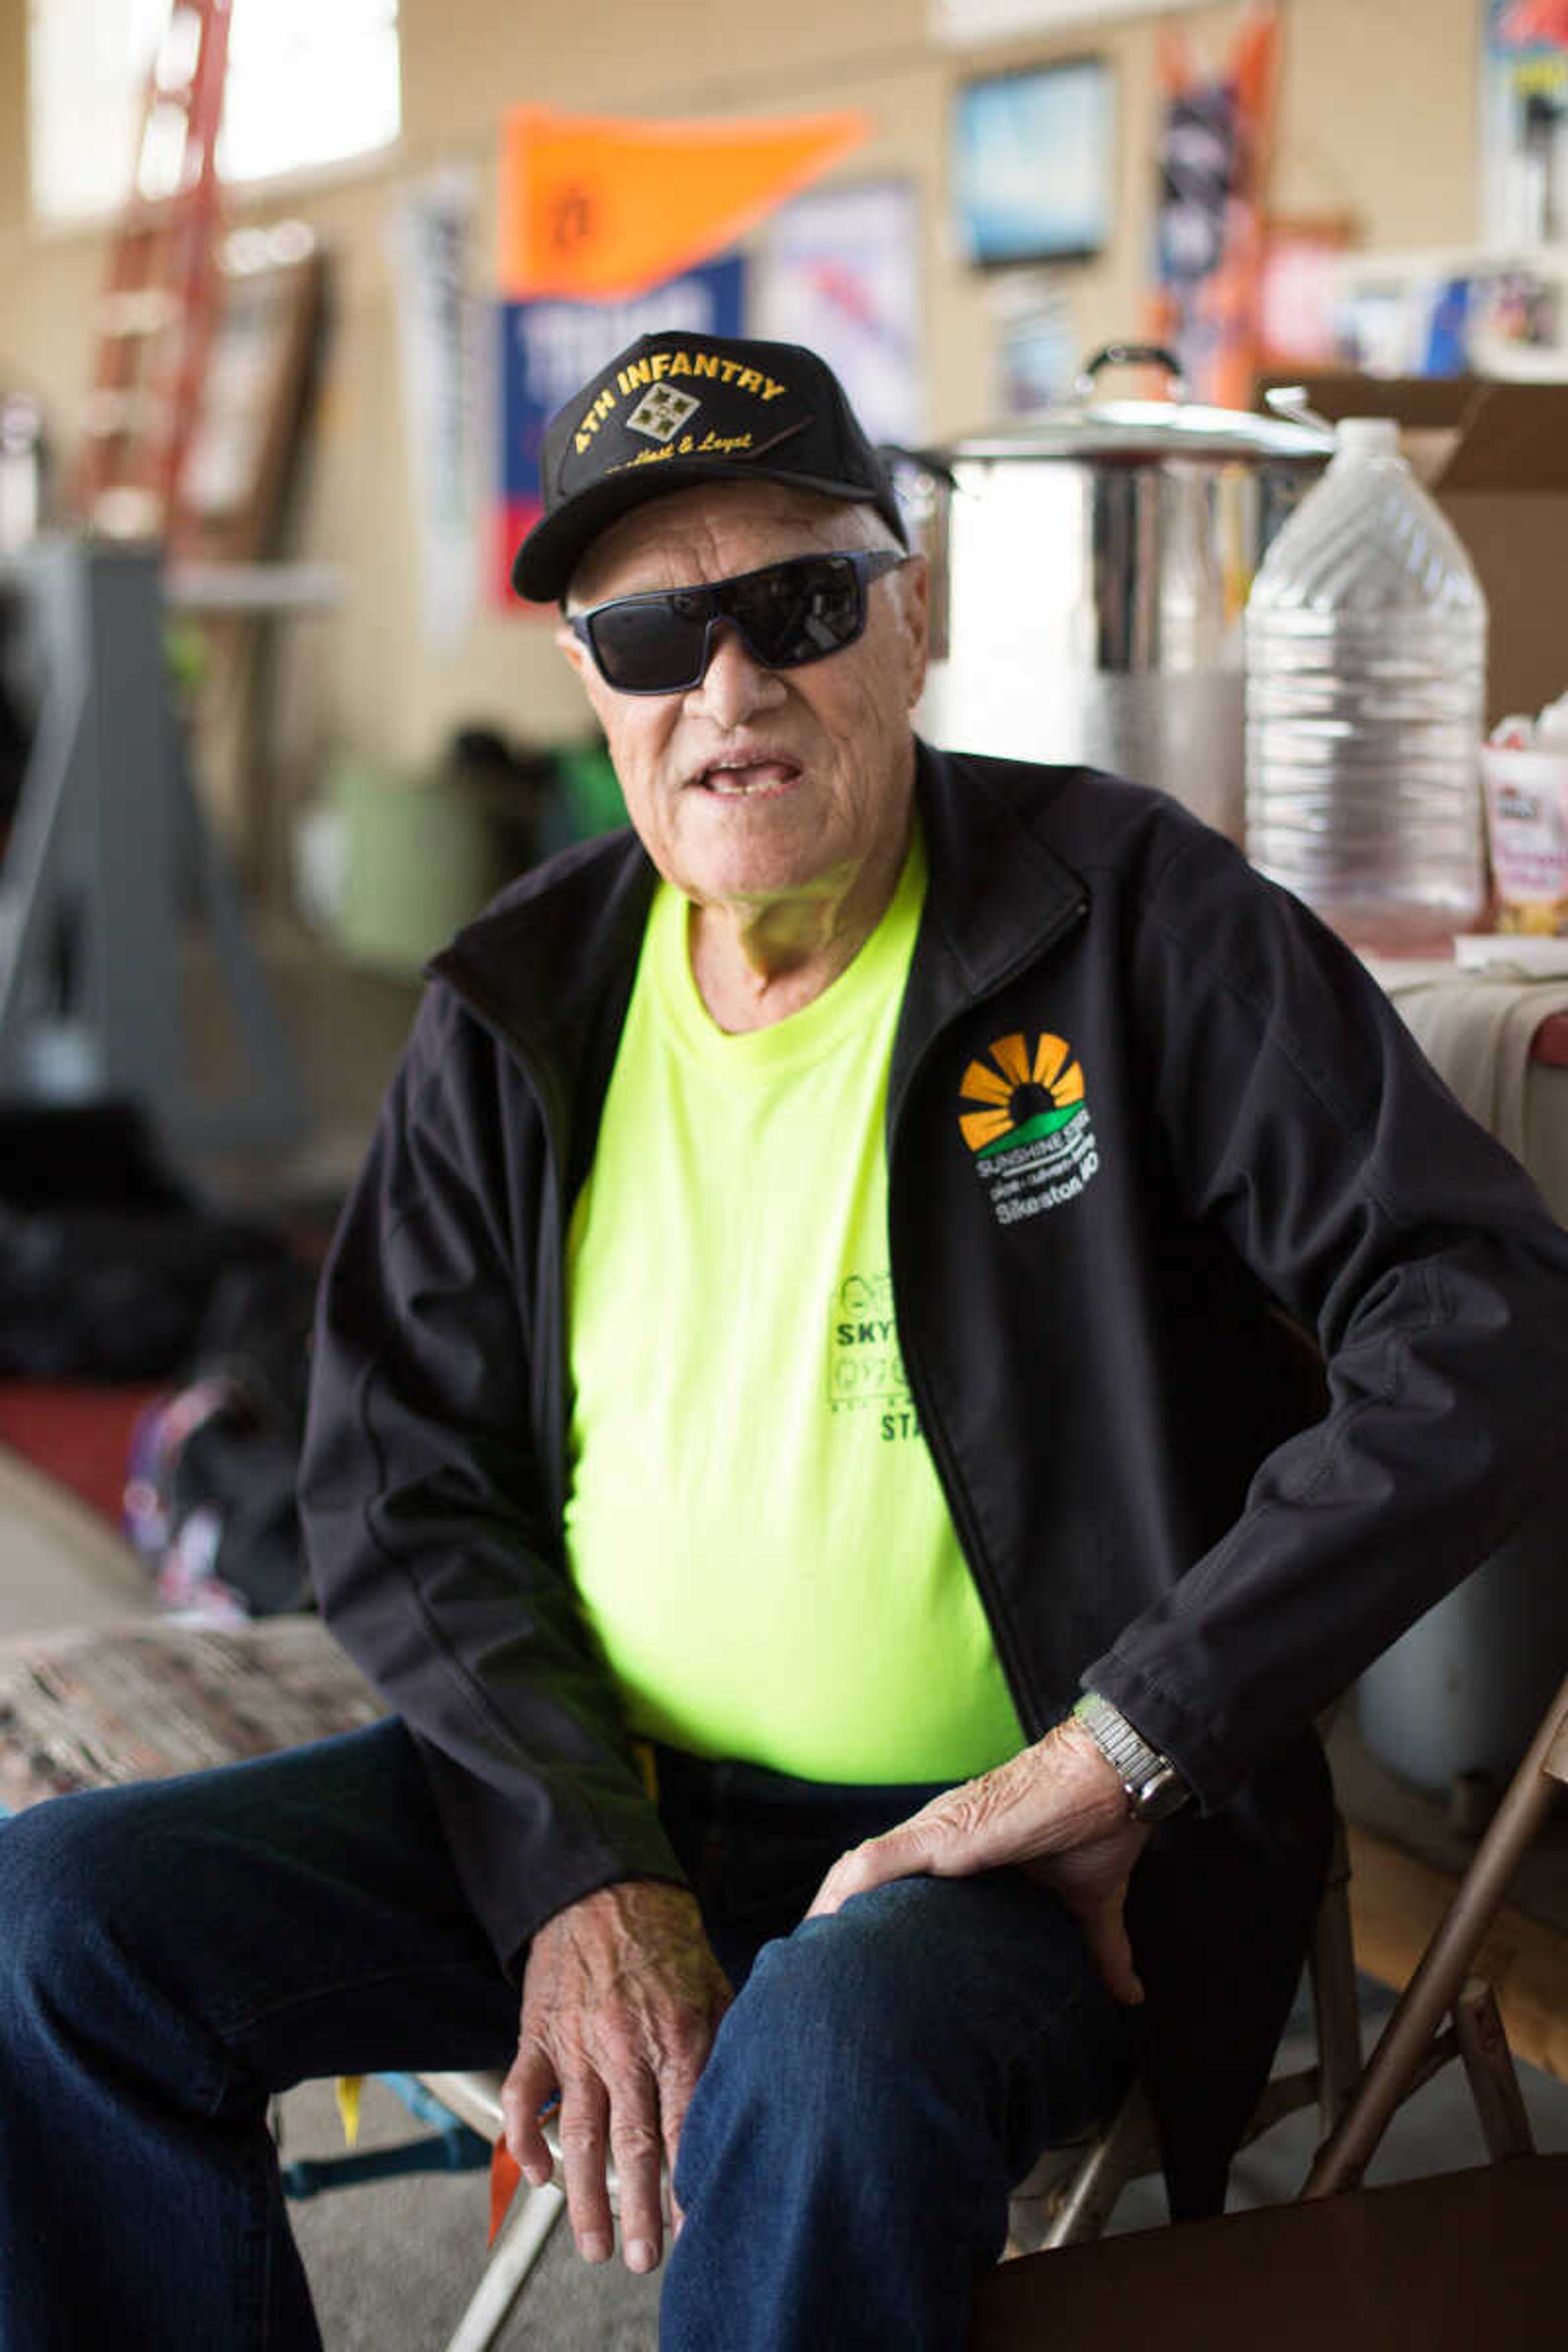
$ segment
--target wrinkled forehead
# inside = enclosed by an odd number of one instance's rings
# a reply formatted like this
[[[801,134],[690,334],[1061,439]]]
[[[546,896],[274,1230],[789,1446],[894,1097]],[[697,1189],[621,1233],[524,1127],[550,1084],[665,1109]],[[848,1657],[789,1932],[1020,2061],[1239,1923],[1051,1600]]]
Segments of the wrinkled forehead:
[[[573,573],[565,604],[574,612],[616,597],[722,578],[804,554],[896,543],[887,524],[869,505],[836,499],[777,484],[742,481],[707,483],[650,500],[622,516],[590,544]]]

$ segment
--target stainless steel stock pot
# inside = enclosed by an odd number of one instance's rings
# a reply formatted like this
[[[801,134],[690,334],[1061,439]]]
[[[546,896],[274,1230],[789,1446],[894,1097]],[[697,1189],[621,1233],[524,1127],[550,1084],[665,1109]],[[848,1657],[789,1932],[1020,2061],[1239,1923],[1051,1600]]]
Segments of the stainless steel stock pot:
[[[1163,788],[1239,841],[1243,816],[1242,612],[1254,573],[1273,534],[1333,450],[1332,428],[1284,415],[1254,415],[1187,402],[1176,360],[1156,346],[1118,343],[1095,353],[1079,378],[1075,403],[1008,429],[973,436],[906,459],[898,477],[917,537],[931,561],[934,660],[916,721],[936,744],[1019,758],[1094,764]],[[1170,379],[1169,399],[1100,400],[1097,383],[1104,368],[1129,363],[1160,366]]]

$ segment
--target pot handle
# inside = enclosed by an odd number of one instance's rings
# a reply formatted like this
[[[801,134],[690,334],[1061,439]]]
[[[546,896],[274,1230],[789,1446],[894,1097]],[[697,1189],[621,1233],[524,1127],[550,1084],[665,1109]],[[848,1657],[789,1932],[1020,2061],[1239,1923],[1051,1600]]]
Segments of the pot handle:
[[[1107,366],[1133,365],[1153,365],[1163,368],[1170,377],[1169,394],[1173,401],[1183,400],[1188,388],[1181,362],[1166,346],[1142,341],[1125,342],[1118,341],[1103,345],[1086,361],[1074,386],[1079,396],[1086,399],[1093,395],[1099,373]]]
[[[1338,430],[1335,425],[1311,407],[1309,389],[1304,384],[1269,386],[1264,393],[1264,401],[1270,410],[1291,422],[1333,434]]]

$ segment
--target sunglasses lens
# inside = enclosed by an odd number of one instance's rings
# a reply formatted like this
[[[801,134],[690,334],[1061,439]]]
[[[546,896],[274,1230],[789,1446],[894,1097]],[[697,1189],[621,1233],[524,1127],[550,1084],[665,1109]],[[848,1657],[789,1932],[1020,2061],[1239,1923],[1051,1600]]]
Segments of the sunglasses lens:
[[[634,598],[602,606],[589,620],[593,649],[603,675],[613,687],[626,692],[670,691],[692,683],[701,675],[705,630],[710,609],[708,598],[700,592],[689,596],[678,593]]]
[[[761,659],[774,668],[801,666],[841,649],[858,636],[863,625],[863,595],[856,565],[846,556],[828,556],[794,561],[739,580],[722,604]]]

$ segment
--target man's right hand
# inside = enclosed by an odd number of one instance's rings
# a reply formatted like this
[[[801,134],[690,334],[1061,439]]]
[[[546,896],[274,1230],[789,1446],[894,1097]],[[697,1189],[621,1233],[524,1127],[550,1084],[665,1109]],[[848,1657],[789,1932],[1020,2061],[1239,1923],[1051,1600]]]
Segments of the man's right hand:
[[[615,2242],[606,2184],[606,2158],[613,2158],[617,2178],[624,2259],[634,2273],[654,2269],[662,2251],[661,2160],[673,2171],[685,2114],[731,1992],[708,1944],[696,1902],[685,1889],[658,1881],[629,1881],[602,1888],[558,1914],[533,1936],[525,1969],[519,2051],[501,2093],[507,2143],[525,2178],[537,2187],[550,2179],[553,2168],[538,2114],[560,2092],[558,2126],[571,2221],[579,2251],[590,2262],[607,2260]]]

